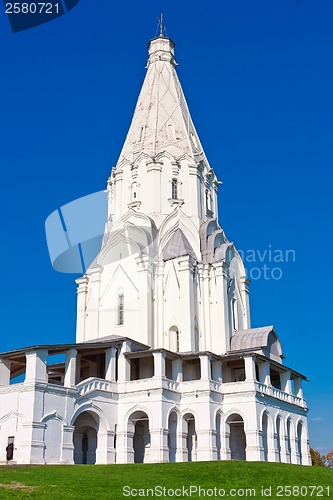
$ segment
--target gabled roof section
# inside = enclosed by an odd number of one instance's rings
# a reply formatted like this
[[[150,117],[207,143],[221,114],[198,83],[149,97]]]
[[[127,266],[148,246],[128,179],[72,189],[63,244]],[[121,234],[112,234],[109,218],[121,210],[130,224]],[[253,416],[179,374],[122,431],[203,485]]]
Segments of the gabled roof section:
[[[174,233],[163,249],[162,252],[162,257],[164,261],[166,261],[178,257],[189,255],[195,259],[196,257],[192,247],[183,232],[178,228]]]
[[[147,72],[137,103],[130,128],[117,164],[121,163],[125,158],[133,163],[141,152],[153,157],[161,152],[166,151],[176,158],[186,154],[196,161],[204,160],[208,167],[208,163],[198,136],[193,124],[189,111],[175,68],[176,64],[174,56],[174,44],[170,39],[160,35],[159,37],[151,40],[148,47],[149,55],[147,66]]]

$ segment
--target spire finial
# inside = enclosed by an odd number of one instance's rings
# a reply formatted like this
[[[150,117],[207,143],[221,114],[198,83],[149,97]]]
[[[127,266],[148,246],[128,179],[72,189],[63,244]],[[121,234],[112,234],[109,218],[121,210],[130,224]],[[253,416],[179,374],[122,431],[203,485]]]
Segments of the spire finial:
[[[163,14],[161,11],[160,16],[158,19],[159,31],[159,36],[163,38],[166,32],[166,28],[163,22]]]

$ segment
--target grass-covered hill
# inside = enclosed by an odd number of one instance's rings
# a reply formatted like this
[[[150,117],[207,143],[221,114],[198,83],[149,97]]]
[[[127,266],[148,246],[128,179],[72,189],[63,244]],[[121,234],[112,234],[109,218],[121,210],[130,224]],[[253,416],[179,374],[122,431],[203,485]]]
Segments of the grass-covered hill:
[[[333,470],[322,467],[309,467],[272,463],[228,461],[214,462],[180,463],[166,464],[146,464],[95,466],[84,465],[80,466],[50,466],[4,467],[0,468],[0,499],[13,498],[35,498],[65,500],[73,498],[82,499],[168,498],[261,498],[280,499],[291,498],[322,499],[333,498]]]

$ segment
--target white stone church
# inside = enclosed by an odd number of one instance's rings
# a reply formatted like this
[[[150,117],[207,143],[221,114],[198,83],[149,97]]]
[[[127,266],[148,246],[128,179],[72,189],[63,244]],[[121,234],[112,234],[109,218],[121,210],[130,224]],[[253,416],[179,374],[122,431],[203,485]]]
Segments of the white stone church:
[[[279,462],[310,465],[307,422],[307,409],[302,390],[303,375],[284,365],[281,345],[273,327],[251,328],[248,282],[242,260],[234,245],[227,238],[218,221],[218,180],[206,157],[196,131],[175,68],[174,43],[161,35],[150,41],[147,72],[129,131],[117,164],[113,169],[107,183],[109,213],[101,250],[84,275],[76,281],[78,286],[76,343],[32,346],[0,354],[0,461],[6,461],[6,447],[10,441],[14,443],[13,461],[19,464],[96,464],[203,461],[228,459]],[[55,355],[60,362],[50,362]]]

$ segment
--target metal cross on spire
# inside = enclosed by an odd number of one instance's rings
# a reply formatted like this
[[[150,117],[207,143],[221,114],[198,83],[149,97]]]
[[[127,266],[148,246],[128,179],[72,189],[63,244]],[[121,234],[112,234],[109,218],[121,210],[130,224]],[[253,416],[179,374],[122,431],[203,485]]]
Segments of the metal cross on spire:
[[[159,32],[159,36],[163,36],[166,35],[166,27],[163,22],[163,13],[161,12],[159,19],[158,17]]]

